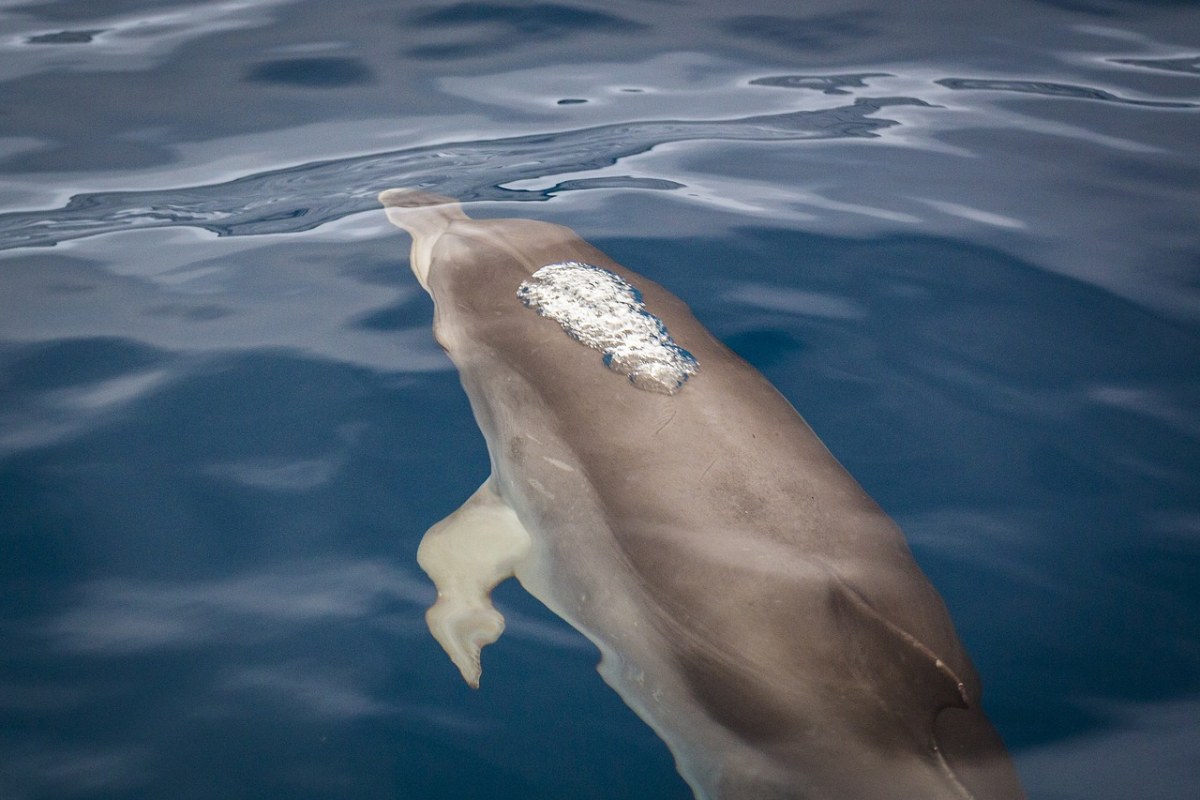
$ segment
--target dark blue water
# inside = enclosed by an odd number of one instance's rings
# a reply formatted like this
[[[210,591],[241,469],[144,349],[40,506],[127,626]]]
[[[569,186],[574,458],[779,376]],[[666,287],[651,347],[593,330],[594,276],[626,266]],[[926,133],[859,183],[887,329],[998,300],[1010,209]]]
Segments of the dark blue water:
[[[468,201],[473,216],[525,216],[562,223],[687,300],[712,331],[766,373],[907,533],[918,559],[944,596],[984,679],[986,706],[1010,746],[1032,799],[1195,798],[1200,772],[1200,10],[1177,2],[865,2],[617,3],[397,2],[66,0],[0,7],[0,798],[688,798],[665,748],[598,678],[594,648],[510,582],[496,593],[510,627],[485,654],[483,688],[470,691],[423,626],[432,589],[414,562],[424,529],[456,508],[487,474],[486,452],[454,373],[429,335],[431,306],[407,270],[407,238],[387,224],[372,198],[383,187],[421,185]]]

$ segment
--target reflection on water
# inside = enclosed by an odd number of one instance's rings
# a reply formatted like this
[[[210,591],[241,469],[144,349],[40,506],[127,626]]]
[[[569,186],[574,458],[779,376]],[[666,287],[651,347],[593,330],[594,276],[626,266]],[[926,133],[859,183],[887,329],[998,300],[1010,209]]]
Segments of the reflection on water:
[[[1103,101],[1161,108],[1197,108],[1197,103],[1144,100],[1124,98],[1102,89],[1048,82],[957,78],[945,78],[935,82],[950,89],[968,90],[1001,91],[1032,94],[1052,97]]]
[[[1020,3],[999,17],[988,3],[866,7],[636,3],[360,3],[334,14],[313,0],[178,4],[110,0],[5,4],[0,11],[0,76],[5,114],[0,137],[0,707],[0,797],[687,797],[664,748],[597,678],[592,648],[517,591],[499,590],[510,631],[490,652],[488,687],[470,694],[423,631],[429,588],[411,565],[419,535],[477,486],[488,464],[455,378],[429,333],[430,309],[372,198],[384,186],[413,183],[473,201],[478,216],[516,216],[506,202],[538,200],[521,213],[563,223],[683,297],[712,331],[764,370],[907,533],[919,560],[946,599],[984,678],[986,699],[1034,798],[1188,798],[1198,780],[1194,726],[1200,634],[1200,407],[1196,224],[1200,104],[1193,10],[1185,5]]]
[[[392,181],[404,186],[423,187],[466,200],[547,200],[557,192],[587,188],[675,188],[610,178],[599,184],[578,181],[541,191],[505,189],[504,184],[556,174],[597,170],[664,144],[702,139],[766,141],[866,137],[896,122],[870,116],[889,105],[923,103],[912,99],[860,100],[850,107],[723,120],[647,121],[489,141],[442,144],[331,162],[322,162],[238,179],[229,183],[163,191],[75,195],[64,209],[49,216],[43,210],[0,216],[0,247],[46,246],[81,236],[135,228],[188,225],[231,236],[303,231],[374,207],[378,187]]]

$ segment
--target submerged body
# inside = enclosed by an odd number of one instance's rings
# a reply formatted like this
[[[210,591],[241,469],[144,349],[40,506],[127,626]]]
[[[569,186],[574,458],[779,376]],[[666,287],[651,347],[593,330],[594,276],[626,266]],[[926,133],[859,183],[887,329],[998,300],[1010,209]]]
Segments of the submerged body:
[[[460,510],[432,528],[420,546],[419,561],[438,586],[439,600],[427,615],[432,630],[472,686],[479,682],[479,649],[499,636],[504,623],[487,598],[495,584],[514,574],[527,590],[600,647],[602,676],[665,741],[698,799],[1023,798],[1007,753],[979,706],[979,682],[938,595],[917,567],[898,528],[836,461],[792,407],[758,372],[710,336],[681,301],[654,283],[620,266],[565,227],[527,220],[471,220],[450,199],[393,189],[380,195],[391,221],[413,234],[412,270],[435,301],[435,335],[455,363],[488,446],[493,473]],[[608,292],[632,311],[635,324],[593,335],[569,307],[594,305],[595,292]],[[584,292],[549,298],[536,288],[556,273],[595,277]],[[621,348],[638,324],[647,330],[650,344]]]

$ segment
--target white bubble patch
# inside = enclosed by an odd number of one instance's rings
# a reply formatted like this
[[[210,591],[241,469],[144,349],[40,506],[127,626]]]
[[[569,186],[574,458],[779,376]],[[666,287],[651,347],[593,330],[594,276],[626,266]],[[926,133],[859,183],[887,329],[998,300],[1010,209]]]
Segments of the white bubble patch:
[[[698,372],[699,366],[692,354],[677,345],[670,336],[662,320],[648,311],[638,290],[613,272],[590,264],[569,261],[543,266],[518,288],[517,296],[525,305],[558,322],[570,337],[603,353],[603,361],[611,369],[627,376],[632,384],[641,389],[674,395],[691,376]]]

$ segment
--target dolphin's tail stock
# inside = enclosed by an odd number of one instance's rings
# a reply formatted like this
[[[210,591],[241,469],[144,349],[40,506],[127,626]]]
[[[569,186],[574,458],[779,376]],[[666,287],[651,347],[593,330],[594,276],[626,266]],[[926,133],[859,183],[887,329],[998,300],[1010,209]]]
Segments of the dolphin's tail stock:
[[[427,281],[433,244],[438,238],[453,222],[469,220],[460,203],[452,198],[416,189],[394,188],[379,193],[378,200],[385,208],[389,221],[410,234],[414,240],[410,258],[413,271],[423,288],[428,289]]]

